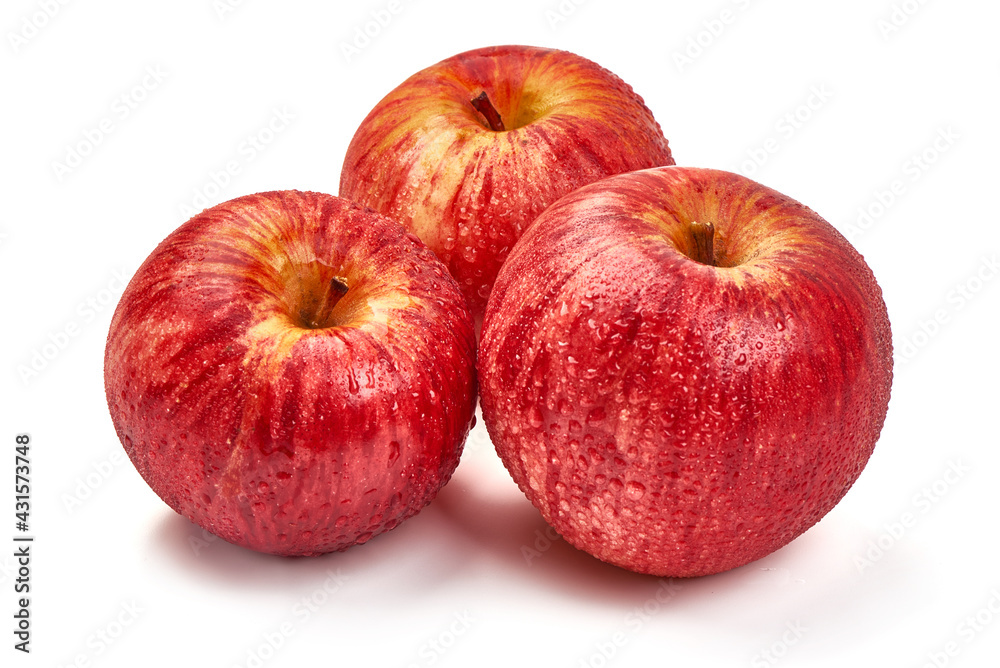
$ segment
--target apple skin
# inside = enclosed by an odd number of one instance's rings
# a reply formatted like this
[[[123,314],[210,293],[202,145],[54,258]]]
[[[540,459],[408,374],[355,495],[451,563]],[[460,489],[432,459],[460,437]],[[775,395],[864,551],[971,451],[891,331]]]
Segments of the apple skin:
[[[607,562],[642,573],[679,578],[717,573],[754,561],[789,543],[832,509],[858,477],[873,451],[886,415],[892,377],[891,329],[879,286],[860,254],[828,223],[800,203],[741,176],[713,170],[669,166],[616,176],[585,187],[555,202],[520,239],[499,274],[485,314],[478,363],[483,417],[496,449],[514,480],[546,519],[569,543]],[[712,266],[698,262],[691,222],[712,222],[716,229]]]
[[[420,238],[443,260],[464,291],[478,324],[481,319],[492,284],[506,256],[527,226],[556,199],[586,184],[610,175],[674,163],[666,138],[642,99],[619,77],[589,60],[565,51],[524,46],[498,46],[458,54],[413,75],[382,99],[363,121],[348,148],[341,174],[340,194],[396,219]],[[470,101],[484,90],[507,128],[496,132]]]
[[[314,555],[348,548],[392,528],[424,507],[452,475],[474,418],[476,395],[474,325],[457,285],[431,251],[394,221],[340,198],[317,193],[282,191],[244,196],[203,211],[170,234],[143,263],[123,293],[112,320],[105,353],[105,389],[115,430],[133,464],[152,489],[175,511],[225,540],[258,551],[280,555]],[[330,293],[334,277],[343,277],[348,289],[338,302]]]

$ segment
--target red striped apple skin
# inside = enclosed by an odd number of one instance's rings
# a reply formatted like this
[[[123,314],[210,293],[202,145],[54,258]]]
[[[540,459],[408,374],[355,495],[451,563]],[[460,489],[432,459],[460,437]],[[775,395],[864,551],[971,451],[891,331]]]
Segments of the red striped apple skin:
[[[666,138],[642,99],[619,77],[589,60],[564,51],[523,46],[503,46],[479,49],[453,56],[410,77],[379,102],[359,127],[349,147],[341,173],[340,194],[397,219],[420,238],[443,260],[462,288],[476,319],[480,319],[498,269],[525,228],[553,201],[577,188],[610,175],[674,163]],[[470,101],[484,90],[504,122],[505,131],[494,131]]]
[[[392,528],[424,507],[453,474],[472,421],[476,395],[474,330],[471,316],[456,284],[430,250],[395,222],[334,196],[285,190],[242,197],[204,211],[173,232],[144,262],[124,292],[112,320],[105,355],[105,386],[115,430],[140,475],[171,508],[222,538],[251,549],[281,555],[312,555],[344,549]],[[331,282],[337,276],[347,282],[347,291],[331,310]]]
[[[485,314],[478,362],[483,415],[495,447],[514,480],[551,525],[572,544],[605,561],[638,572],[679,578],[717,573],[754,561],[789,543],[830,511],[857,479],[873,451],[885,419],[892,381],[891,330],[878,284],[862,257],[835,229],[807,207],[753,181],[722,171],[667,166],[618,176],[585,187],[559,200],[523,235],[500,272]],[[716,230],[712,264],[698,262],[691,222],[712,223]]]

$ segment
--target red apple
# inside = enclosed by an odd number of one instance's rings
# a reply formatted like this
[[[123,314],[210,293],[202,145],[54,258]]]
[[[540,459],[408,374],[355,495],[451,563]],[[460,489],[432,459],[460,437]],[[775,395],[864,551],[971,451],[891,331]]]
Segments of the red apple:
[[[349,146],[341,174],[340,194],[401,221],[444,261],[464,292],[478,323],[499,268],[526,227],[555,200],[581,186],[611,175],[650,167],[674,164],[666,138],[641,98],[621,79],[594,63],[569,52],[522,46],[483,48],[457,55],[416,73],[381,100],[362,123]]]
[[[754,561],[789,543],[830,511],[856,480],[870,456],[884,422],[892,377],[890,326],[878,284],[862,257],[831,225],[800,203],[741,176],[714,170],[668,167],[612,177],[567,195],[542,214],[513,249],[496,282],[484,319],[478,364],[483,417],[499,454],[515,481],[548,522],[572,544],[607,562],[638,572],[677,577],[716,573]]]
[[[171,508],[218,536],[251,549],[281,555],[313,555],[348,548],[392,528],[424,507],[451,476],[472,423],[475,400],[475,343],[472,319],[458,287],[437,258],[415,237],[393,221],[338,197],[286,190],[242,197],[204,211],[173,232],[146,260],[125,290],[112,320],[105,355],[105,382],[108,405],[117,434],[141,476]]]

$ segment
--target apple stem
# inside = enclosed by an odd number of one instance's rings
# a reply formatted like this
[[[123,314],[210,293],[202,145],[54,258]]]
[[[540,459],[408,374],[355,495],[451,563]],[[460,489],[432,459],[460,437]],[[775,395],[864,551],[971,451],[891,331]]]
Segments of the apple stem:
[[[316,329],[330,326],[329,320],[332,312],[343,296],[347,294],[349,286],[345,278],[336,276],[331,279],[329,286],[329,290],[321,310],[315,314],[315,319],[308,319],[312,328]]]
[[[499,113],[493,105],[485,91],[481,91],[479,95],[471,100],[471,104],[484,116],[492,130],[498,132],[505,131],[505,126]]]
[[[330,303],[331,308],[336,305],[343,296],[347,294],[349,286],[345,278],[338,276],[331,278],[330,289],[334,296],[331,298]]]
[[[713,223],[701,223],[694,221],[690,224],[691,233],[694,240],[694,254],[691,258],[698,262],[710,266],[715,266],[714,243],[715,229]]]

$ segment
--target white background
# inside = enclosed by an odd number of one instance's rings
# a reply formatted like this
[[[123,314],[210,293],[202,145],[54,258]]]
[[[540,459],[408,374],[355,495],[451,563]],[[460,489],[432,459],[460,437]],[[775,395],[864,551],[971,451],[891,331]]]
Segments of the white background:
[[[0,552],[0,664],[7,665],[388,666],[773,666],[994,666],[1000,653],[1000,543],[998,533],[997,341],[1000,225],[996,212],[1000,57],[996,34],[1000,10],[994,1],[921,2],[894,0],[688,2],[403,0],[387,15],[388,0],[348,3],[187,0],[183,2],[49,2],[50,19],[37,0],[5,0],[1,14],[0,282],[2,289]],[[394,531],[355,549],[314,559],[282,559],[211,540],[157,499],[123,456],[105,406],[101,356],[110,316],[123,284],[157,243],[185,220],[199,193],[211,204],[256,191],[291,188],[336,192],[343,153],[357,125],[376,102],[411,73],[463,50],[507,42],[565,48],[597,61],[633,85],[660,121],[678,163],[741,171],[811,206],[847,235],[869,261],[884,291],[898,351],[889,417],[871,462],[849,495],[824,520],[786,548],[758,562],[719,576],[667,583],[608,566],[543,535],[545,525],[507,476],[479,424],[455,477],[429,508]],[[15,433],[33,437],[32,654],[14,652],[13,469]],[[53,167],[106,120],[100,141],[68,174]],[[244,141],[267,128],[276,111],[294,117],[251,158]],[[230,160],[240,168],[223,188],[211,185]],[[42,350],[49,354],[38,374],[25,373]],[[342,46],[357,40],[361,48],[348,59]]]

